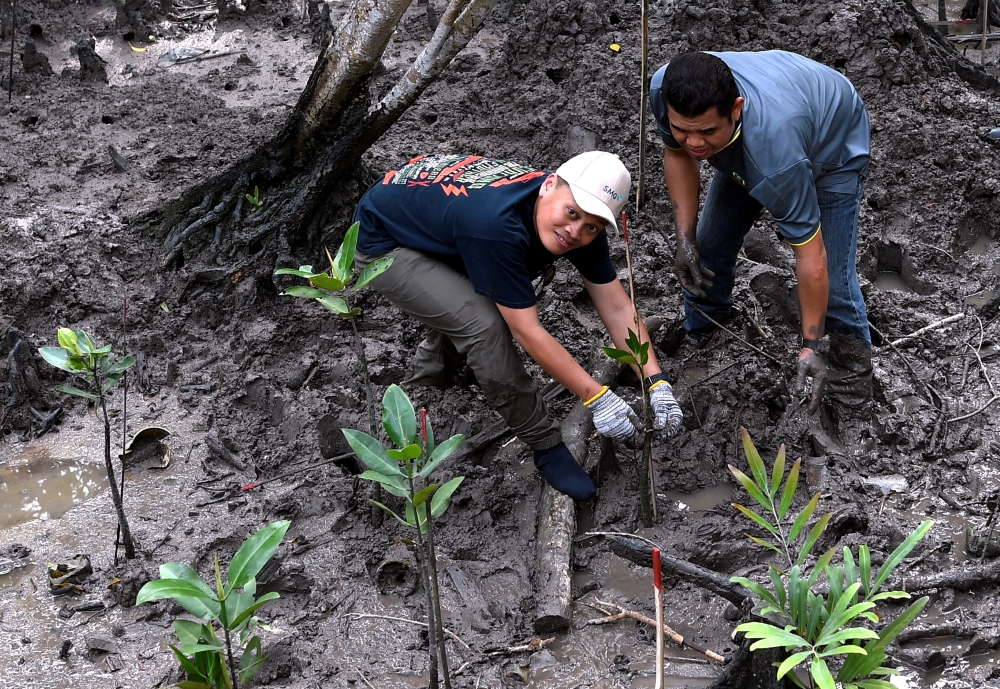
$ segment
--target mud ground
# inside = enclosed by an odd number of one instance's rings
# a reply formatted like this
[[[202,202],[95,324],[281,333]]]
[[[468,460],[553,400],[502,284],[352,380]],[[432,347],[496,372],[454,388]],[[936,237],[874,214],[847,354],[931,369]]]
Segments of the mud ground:
[[[116,25],[111,2],[23,0],[17,5],[15,54],[29,35],[53,72],[26,74],[15,60],[12,101],[0,100],[0,339],[16,331],[34,346],[53,344],[58,326],[88,329],[107,342],[119,337],[121,300],[128,299],[129,347],[144,359],[130,390],[130,432],[148,423],[171,424],[173,465],[162,474],[143,466],[127,470],[126,504],[148,559],[115,569],[106,525],[114,520],[107,492],[58,519],[5,531],[3,559],[27,565],[0,582],[0,686],[153,687],[179,680],[166,647],[174,612],[168,604],[129,608],[129,598],[163,560],[185,560],[207,574],[214,551],[229,556],[247,534],[275,518],[294,522],[266,585],[283,596],[266,611],[276,631],[265,640],[271,657],[258,682],[299,687],[418,687],[426,670],[425,638],[417,627],[384,620],[347,618],[350,612],[420,619],[423,595],[377,590],[375,571],[388,558],[411,562],[396,524],[373,525],[365,489],[332,464],[244,494],[206,490],[277,476],[299,461],[332,457],[346,449],[339,428],[364,428],[364,392],[348,329],[304,302],[279,297],[266,265],[253,274],[227,275],[192,253],[178,270],[161,271],[158,238],[136,230],[135,217],[252,151],[277,131],[307,79],[326,25],[299,0],[228,2],[218,16],[171,19],[161,12],[145,30]],[[656,344],[685,412],[685,433],[655,447],[661,523],[642,532],[669,552],[727,574],[763,573],[766,556],[744,538],[729,501],[726,464],[744,466],[737,431],[745,425],[767,458],[783,443],[808,465],[809,490],[823,492],[822,508],[836,514],[824,547],[869,543],[878,562],[924,517],[938,524],[899,574],[912,579],[977,561],[965,551],[966,526],[982,527],[988,497],[998,491],[995,407],[963,419],[996,398],[1000,182],[998,145],[985,135],[1000,122],[1000,84],[972,62],[929,38],[917,21],[937,13],[899,1],[683,0],[651,3],[650,65],[685,49],[791,49],[840,69],[854,82],[872,114],[873,156],[862,212],[858,262],[876,340],[876,396],[871,420],[805,417],[789,391],[796,338],[792,258],[763,221],[747,243],[736,292],[735,333],[788,364],[777,366],[725,333],[700,350],[678,337],[679,288],[672,274],[671,216],[658,163],[662,150],[645,107],[648,202],[633,218],[637,291],[643,313],[666,319]],[[417,154],[438,151],[509,157],[553,169],[569,155],[593,146],[619,153],[635,171],[638,147],[639,21],[637,3],[512,0],[500,4],[477,39],[368,155],[331,204],[343,221],[371,177]],[[542,486],[524,445],[503,440],[447,470],[467,477],[439,537],[446,623],[469,647],[448,642],[460,686],[625,687],[652,686],[652,636],[634,624],[584,628],[595,595],[649,613],[647,572],[617,559],[596,539],[583,539],[575,551],[576,622],[543,651],[532,655],[501,652],[533,638],[536,510]],[[916,686],[983,687],[1000,676],[995,650],[1000,641],[995,583],[966,590],[936,589],[921,625],[961,625],[956,635],[909,642],[893,652]],[[363,296],[360,327],[378,391],[402,379],[422,331],[372,293]],[[543,322],[582,362],[600,343],[600,324],[576,277],[561,266],[539,302]],[[603,448],[599,499],[581,514],[579,530],[636,530],[637,483],[627,450]],[[724,602],[682,582],[670,582],[666,618],[674,628],[723,653],[733,650]],[[470,375],[461,375],[454,388],[408,390],[444,432],[476,433],[496,422]],[[95,567],[85,598],[114,606],[91,622],[56,615],[64,603],[43,589],[46,560],[90,551]],[[414,5],[398,26],[376,88],[397,78],[429,34],[424,5]],[[56,380],[36,357],[36,411],[67,407],[59,435],[96,425],[83,407],[50,390]],[[717,672],[688,651],[671,650],[671,686],[707,686]],[[3,457],[17,457],[35,421],[22,404],[5,421]],[[92,37],[108,79],[84,80],[73,46]],[[217,437],[250,467],[234,474],[206,448],[205,435]],[[892,348],[885,342],[957,313],[964,319]],[[161,56],[174,47],[208,49],[200,61],[164,66]],[[101,651],[87,652],[87,635],[107,639],[125,667],[115,672]],[[322,246],[297,247],[299,263],[316,263]],[[334,244],[343,224],[329,227],[320,244]],[[335,20],[347,7],[338,0],[326,5]],[[560,415],[572,408],[564,395],[552,405]],[[0,382],[11,382],[6,349]]]

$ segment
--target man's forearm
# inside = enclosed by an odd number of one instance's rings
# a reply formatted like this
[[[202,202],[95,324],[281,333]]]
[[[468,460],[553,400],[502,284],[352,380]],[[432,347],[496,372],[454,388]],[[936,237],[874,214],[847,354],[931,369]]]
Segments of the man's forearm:
[[[829,283],[827,271],[827,260],[822,234],[818,233],[811,241],[799,247],[794,247],[796,258],[796,269],[802,319],[802,333],[804,338],[815,339],[822,337],[825,333],[825,319],[829,295]]]
[[[664,172],[675,220],[676,231],[683,234],[691,239],[695,239],[700,181],[700,164],[685,153],[666,149],[664,156]]]

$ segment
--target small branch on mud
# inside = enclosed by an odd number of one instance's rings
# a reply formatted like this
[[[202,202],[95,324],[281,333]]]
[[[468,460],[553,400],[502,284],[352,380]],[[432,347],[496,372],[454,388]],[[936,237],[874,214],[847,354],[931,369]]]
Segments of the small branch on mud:
[[[963,591],[982,586],[1000,582],[1000,559],[988,565],[972,568],[954,569],[921,577],[902,577],[897,588],[909,592],[921,591],[934,588],[949,588],[956,590]]]
[[[378,619],[401,622],[417,626],[427,627],[427,623],[421,621],[398,617],[359,613],[348,613],[343,617],[356,620],[369,619]],[[443,628],[445,633],[447,634],[469,651],[473,651],[470,646],[453,632],[447,628]]]
[[[630,619],[638,621],[655,628],[657,624],[655,620],[636,611],[630,610],[615,604],[596,600],[595,603],[586,603],[587,605],[596,609],[606,615],[606,617],[588,620],[584,625],[587,626],[607,624],[625,619]],[[669,638],[680,646],[689,648],[698,652],[718,663],[724,665],[728,662],[725,657],[687,639],[665,624],[661,628]]]
[[[917,337],[929,331],[934,330],[949,324],[963,320],[966,314],[961,314],[955,314],[946,318],[936,321],[909,334],[892,341],[888,342],[888,345],[894,347],[909,340]]]
[[[965,415],[949,419],[948,422],[960,421],[976,415],[986,410],[994,403],[1000,399],[1000,395],[998,395],[993,382],[986,368],[980,353],[983,344],[985,329],[981,319],[977,316],[976,318],[979,324],[979,343],[977,347],[973,348],[971,344],[967,343],[966,344],[975,356],[992,395],[991,399],[975,411]]]
[[[746,340],[714,319],[694,303],[689,305],[697,311],[714,325],[726,332],[733,337],[752,350],[760,354],[780,366],[785,365],[782,361],[751,344]]]
[[[985,411],[1000,399],[1000,395],[994,395],[993,397],[977,410],[967,414],[946,420],[950,423],[967,419],[977,415]]]
[[[504,649],[484,653],[488,657],[493,657],[503,655],[525,652],[536,652],[541,650],[554,641],[556,637],[551,637],[546,639],[536,638],[525,644],[510,646]]]
[[[204,440],[210,451],[228,464],[240,471],[245,471],[247,468],[246,464],[240,460],[217,439],[213,436],[207,435]]]
[[[965,638],[971,638],[975,636],[976,630],[972,627],[957,621],[952,621],[929,626],[917,627],[911,627],[903,630],[894,641],[899,644],[905,643],[913,640],[949,636]]]

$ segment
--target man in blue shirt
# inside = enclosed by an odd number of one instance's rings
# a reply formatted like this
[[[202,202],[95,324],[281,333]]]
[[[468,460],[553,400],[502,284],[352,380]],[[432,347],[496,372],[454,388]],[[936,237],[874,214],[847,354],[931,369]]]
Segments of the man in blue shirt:
[[[855,263],[858,215],[870,153],[869,120],[863,103],[850,81],[834,70],[790,52],[687,53],[677,56],[653,75],[650,102],[665,146],[664,171],[675,217],[677,244],[675,270],[684,291],[687,331],[699,339],[729,317],[737,256],[744,238],[763,208],[769,211],[795,254],[802,322],[802,345],[797,364],[796,390],[804,390],[807,379],[812,378],[809,411],[815,413],[826,390],[828,398],[850,408],[865,407],[871,395],[871,338]],[[716,170],[699,220],[698,214],[700,163],[706,159]],[[827,347],[831,366],[828,370],[825,358]]]
[[[562,255],[578,269],[598,313],[617,347],[624,349],[628,328],[636,329],[631,303],[611,263],[605,226],[614,226],[630,190],[630,174],[613,154],[594,151],[578,155],[551,173],[509,161],[462,155],[435,155],[416,158],[398,170],[389,171],[366,192],[354,215],[359,224],[358,261],[362,267],[381,255],[393,256],[393,264],[371,285],[400,309],[432,329],[417,351],[409,384],[439,383],[449,366],[449,352],[464,355],[488,401],[520,439],[533,449],[535,465],[552,487],[579,501],[591,498],[597,489],[562,441],[558,424],[551,418],[535,381],[526,373],[514,340],[553,378],[582,399],[592,412],[597,431],[611,438],[626,438],[638,433],[639,422],[631,408],[607,387],[601,385],[541,326],[531,280]],[[647,367],[655,428],[673,434],[681,428],[682,414],[652,352]],[[640,337],[648,343],[649,335],[640,322]]]

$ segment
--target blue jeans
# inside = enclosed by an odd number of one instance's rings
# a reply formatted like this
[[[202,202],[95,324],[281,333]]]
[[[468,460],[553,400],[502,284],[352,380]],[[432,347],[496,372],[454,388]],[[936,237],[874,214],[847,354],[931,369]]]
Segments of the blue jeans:
[[[715,173],[696,230],[702,265],[716,273],[712,287],[706,290],[706,298],[697,298],[684,290],[686,330],[692,332],[711,330],[714,326],[690,304],[696,305],[717,321],[723,322],[729,317],[738,253],[745,237],[762,210],[762,205],[728,177]],[[827,253],[829,296],[825,325],[826,331],[859,337],[871,348],[871,340],[865,304],[861,294],[856,265],[859,208],[864,188],[864,178],[859,176],[856,194],[839,193],[817,190],[823,239]]]

